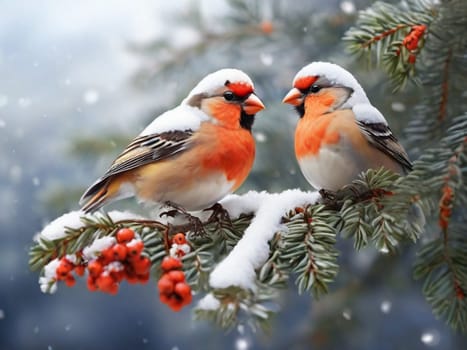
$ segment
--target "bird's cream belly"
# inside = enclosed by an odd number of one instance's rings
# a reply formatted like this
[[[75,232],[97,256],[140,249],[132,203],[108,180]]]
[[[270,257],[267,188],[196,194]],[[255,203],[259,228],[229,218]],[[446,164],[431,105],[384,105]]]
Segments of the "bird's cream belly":
[[[311,185],[317,189],[337,190],[350,183],[357,177],[360,171],[355,162],[352,162],[350,157],[343,152],[332,148],[322,147],[317,155],[302,157],[299,161],[300,168],[305,177]]]
[[[178,173],[179,174],[172,174],[172,178],[167,178],[159,177],[156,182],[147,187],[144,183],[139,183],[139,190],[136,195],[141,199],[147,201],[162,203],[169,201],[178,205],[189,211],[201,210],[211,206],[231,192],[234,184],[232,181],[229,182],[222,173],[218,173],[202,176],[190,175]]]
[[[163,202],[170,201],[180,205],[187,210],[191,211],[204,209],[211,206],[228,194],[232,192],[233,182],[228,182],[223,175],[218,176],[212,176],[209,178],[202,181],[194,181],[194,185],[189,188],[172,189],[165,192],[156,200],[159,202]]]

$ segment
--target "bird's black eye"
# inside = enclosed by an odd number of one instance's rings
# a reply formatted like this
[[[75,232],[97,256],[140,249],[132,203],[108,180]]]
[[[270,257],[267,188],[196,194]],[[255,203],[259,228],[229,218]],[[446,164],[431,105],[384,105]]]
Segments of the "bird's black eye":
[[[312,93],[316,93],[321,90],[321,86],[317,85],[315,85],[315,84],[311,86],[309,91]]]
[[[233,92],[231,91],[225,91],[223,94],[223,96],[226,101],[230,101],[234,100],[235,96]]]

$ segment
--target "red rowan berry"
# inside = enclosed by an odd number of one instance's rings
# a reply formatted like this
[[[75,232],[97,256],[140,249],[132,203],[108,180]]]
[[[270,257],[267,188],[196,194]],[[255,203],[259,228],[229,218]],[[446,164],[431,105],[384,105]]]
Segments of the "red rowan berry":
[[[58,280],[64,280],[70,272],[71,270],[66,266],[61,264],[57,267],[56,271],[56,275]]]
[[[85,271],[85,266],[81,264],[79,265],[77,265],[74,270],[76,274],[76,275],[81,276],[83,276]]]
[[[184,305],[183,300],[178,298],[173,295],[169,298],[169,300],[168,304],[171,309],[176,312],[180,311],[183,307]]]
[[[180,245],[183,244],[187,243],[187,241],[184,233],[178,233],[174,235],[172,239],[172,242]]]
[[[125,269],[125,277],[128,283],[131,284],[135,284],[139,282],[139,278],[138,277],[132,268],[129,267]]]
[[[126,246],[127,245],[122,244],[118,243],[120,244],[117,244],[112,247],[113,255],[114,259],[119,261],[123,261],[126,258],[128,250]]]
[[[145,272],[147,273],[137,275],[138,279],[138,282],[142,284],[144,284],[148,282],[150,278],[150,274],[149,272]]]
[[[117,284],[113,278],[108,274],[101,274],[96,280],[96,284],[99,290],[103,291],[104,292],[109,292],[114,289],[112,285],[117,285]]]
[[[132,261],[132,265],[134,270],[137,275],[144,274],[148,272],[151,266],[151,262],[149,258],[144,256],[139,256],[139,259],[133,259]]]
[[[410,54],[408,58],[408,63],[413,64],[415,64],[417,56],[414,54]]]
[[[184,304],[187,305],[191,303],[192,301],[192,297],[193,299],[191,292],[190,294],[186,296],[184,300]]]
[[[56,271],[57,279],[61,280],[65,279],[67,275],[71,272],[74,267],[74,264],[64,257],[61,259],[60,260],[58,267],[57,265]]]
[[[185,275],[183,271],[177,270],[172,270],[167,273],[168,278],[174,282],[174,283],[183,282],[185,281]]]
[[[122,281],[125,276],[125,274],[124,270],[112,270],[108,272],[110,273],[109,274],[116,283],[118,283]]]
[[[272,22],[267,20],[265,20],[261,22],[259,26],[261,31],[265,34],[269,35],[270,34],[274,31],[274,26]]]
[[[118,293],[119,286],[118,283],[113,283],[115,284],[110,285],[106,291],[108,293],[112,295],[114,295]]]
[[[174,288],[174,292],[181,297],[185,299],[189,295],[191,295],[191,288],[188,284],[183,282],[180,282],[176,284]]]
[[[144,248],[144,243],[141,241],[132,241],[126,245],[128,250],[128,254],[132,256],[136,256],[140,255]]]
[[[168,275],[163,275],[160,279],[157,284],[159,291],[161,294],[170,295],[174,290],[174,283],[166,276]]]
[[[91,276],[88,276],[87,282],[87,286],[90,291],[97,291],[98,289],[96,284],[96,280]]]
[[[102,273],[103,269],[103,264],[98,260],[94,260],[90,262],[89,262],[87,267],[90,275],[91,276],[94,278],[96,278]]]
[[[183,267],[182,262],[178,259],[171,257],[165,257],[162,262],[161,265],[162,270],[166,272],[173,270],[180,269]]]
[[[418,35],[420,36],[426,29],[427,28],[425,24],[424,26],[423,24],[421,25],[416,25],[412,26],[412,31],[417,32]]]
[[[65,279],[65,284],[69,287],[73,287],[75,285],[76,281],[74,277],[72,276],[74,275],[68,274]]]
[[[114,254],[113,247],[109,247],[109,248],[103,250],[100,255],[101,260],[104,265],[106,265],[111,262],[114,261]]]
[[[133,230],[129,228],[123,228],[118,231],[116,236],[118,244],[119,243],[127,243],[134,239],[135,235]]]
[[[406,37],[405,37],[403,41],[403,45],[409,50],[411,51],[417,49],[418,45],[418,37],[411,33]]]
[[[65,257],[64,257],[60,259],[60,265],[64,266],[66,268],[70,271],[74,268],[74,264]]]
[[[161,302],[165,304],[168,304],[170,301],[170,294],[160,293],[159,296]]]

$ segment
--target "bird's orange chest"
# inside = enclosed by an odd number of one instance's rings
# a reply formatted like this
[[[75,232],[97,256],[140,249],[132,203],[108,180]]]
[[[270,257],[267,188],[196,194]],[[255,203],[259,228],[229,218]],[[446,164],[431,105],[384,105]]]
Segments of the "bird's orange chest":
[[[250,132],[242,128],[234,129],[226,128],[211,124],[205,124],[200,138],[201,144],[201,149],[202,167],[207,171],[222,171],[225,175],[228,181],[234,181],[234,189],[240,186],[247,176],[252,167],[255,155],[255,145],[254,140]]]
[[[306,156],[315,155],[319,152],[321,146],[325,145],[336,144],[340,139],[340,135],[335,124],[336,120],[334,113],[324,113],[328,105],[327,101],[320,101],[312,99],[306,102],[306,111],[304,116],[298,122],[295,134],[295,151],[298,158]]]

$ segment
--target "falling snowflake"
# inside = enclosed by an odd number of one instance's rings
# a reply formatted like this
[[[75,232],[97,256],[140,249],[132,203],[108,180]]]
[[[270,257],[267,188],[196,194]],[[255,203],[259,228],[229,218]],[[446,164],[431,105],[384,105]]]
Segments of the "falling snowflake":
[[[391,105],[392,110],[396,112],[404,112],[406,109],[406,105],[401,102],[393,102]]]
[[[343,1],[340,3],[340,7],[342,11],[346,14],[350,14],[348,15],[355,13],[356,10],[355,5],[352,1]]]
[[[392,307],[392,303],[390,301],[386,300],[383,300],[380,306],[381,312],[386,314],[390,312]]]
[[[31,103],[31,99],[30,98],[22,97],[18,99],[18,104],[20,108],[25,108],[29,107]]]
[[[265,134],[261,132],[258,132],[254,133],[255,138],[257,142],[262,143],[267,141],[267,137],[266,134]]]
[[[94,89],[89,89],[84,92],[83,97],[84,102],[89,105],[92,105],[98,102],[100,97],[100,96],[98,91]]]
[[[428,346],[435,346],[439,344],[440,339],[440,335],[438,331],[434,330],[429,330],[424,332],[423,332],[420,338],[421,342]]]
[[[351,320],[352,318],[352,313],[350,309],[344,309],[342,313],[343,318],[347,320]]]
[[[5,95],[0,95],[0,108],[4,107],[8,105],[8,97]]]
[[[261,53],[260,55],[260,59],[262,63],[266,66],[271,66],[273,63],[274,59],[272,55],[267,53]]]
[[[238,350],[247,350],[249,348],[249,344],[247,340],[244,338],[238,338],[235,343],[235,349]]]

